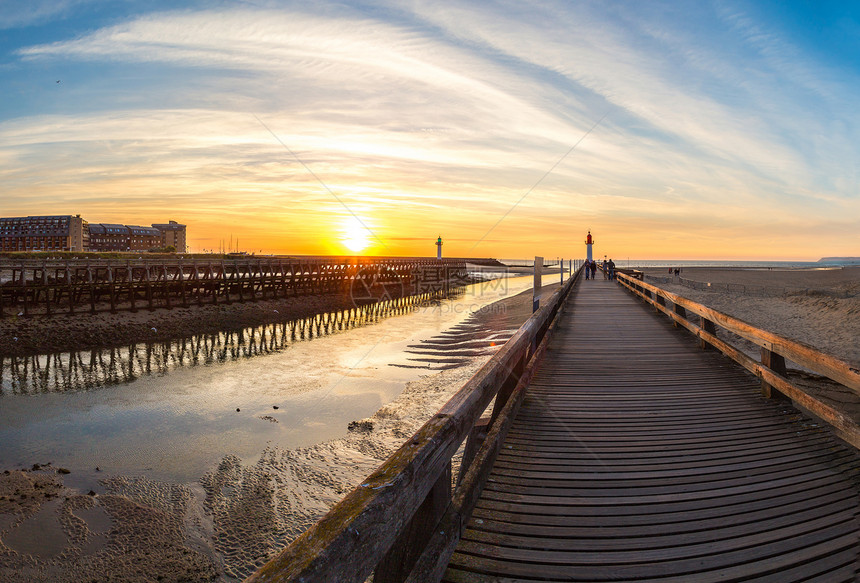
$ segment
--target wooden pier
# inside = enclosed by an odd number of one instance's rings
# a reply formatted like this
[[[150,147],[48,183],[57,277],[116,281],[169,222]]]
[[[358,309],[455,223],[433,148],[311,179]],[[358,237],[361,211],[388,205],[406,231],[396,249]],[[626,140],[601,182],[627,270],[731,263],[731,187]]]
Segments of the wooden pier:
[[[647,581],[652,582],[848,582],[857,580],[860,500],[860,430],[855,423],[794,387],[784,376],[786,358],[860,392],[860,371],[803,345],[781,338],[622,274],[619,281],[568,281],[440,412],[325,517],[251,577],[249,581],[363,581],[373,572],[375,582]],[[725,343],[720,337],[726,329],[761,345],[761,363]],[[832,424],[832,428],[800,413],[786,397]],[[458,473],[453,471],[451,459],[465,439],[465,449]],[[492,415],[481,415],[495,396]]]
[[[463,285],[467,280],[466,262],[462,259],[433,259],[417,257],[343,257],[261,258],[249,257],[214,260],[152,259],[118,260],[60,260],[0,261],[0,317],[14,315],[28,316],[76,313],[183,307],[197,305],[253,301],[307,295],[342,293],[351,295],[358,305],[392,299],[413,293],[435,292],[450,285]]]
[[[704,352],[609,281],[583,282],[565,319],[552,338],[543,364],[536,374],[442,580],[449,582],[515,580],[540,581],[806,581],[820,576],[822,581],[854,581],[858,549],[857,456],[783,402],[766,401],[758,394],[759,382],[715,352]]]

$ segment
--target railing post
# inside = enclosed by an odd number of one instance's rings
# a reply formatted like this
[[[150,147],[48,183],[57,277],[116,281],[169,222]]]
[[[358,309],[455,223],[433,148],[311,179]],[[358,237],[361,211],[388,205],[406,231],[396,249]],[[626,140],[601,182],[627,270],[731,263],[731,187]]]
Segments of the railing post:
[[[490,426],[494,422],[503,409],[518,383],[532,354],[534,354],[536,342],[533,339],[532,346],[529,350],[521,355],[514,364],[509,374],[496,394],[495,400],[491,417]]]
[[[717,332],[714,322],[700,315],[700,327],[707,333],[716,336]],[[707,349],[710,345],[704,339],[700,339],[700,348],[703,350]]]
[[[537,257],[536,255],[534,262],[534,272],[533,295],[533,313],[539,309],[540,305],[540,296],[542,285],[543,257]]]
[[[423,502],[374,571],[373,583],[402,583],[408,576],[431,537],[432,533],[451,501],[452,470],[450,460]]]
[[[674,313],[681,317],[685,319],[687,318],[686,311],[683,307],[675,303],[673,309]],[[673,326],[677,328],[679,325],[677,321],[673,317]]]
[[[486,438],[491,421],[491,417],[481,417],[472,428],[466,440],[463,456],[461,460],[460,467],[458,472],[457,483],[459,485]]]
[[[761,346],[761,363],[775,373],[783,377],[787,376],[787,370],[785,360],[783,356],[767,348],[769,347]],[[789,400],[787,396],[762,379],[761,382],[761,389],[762,395],[768,398],[773,398],[781,400]]]

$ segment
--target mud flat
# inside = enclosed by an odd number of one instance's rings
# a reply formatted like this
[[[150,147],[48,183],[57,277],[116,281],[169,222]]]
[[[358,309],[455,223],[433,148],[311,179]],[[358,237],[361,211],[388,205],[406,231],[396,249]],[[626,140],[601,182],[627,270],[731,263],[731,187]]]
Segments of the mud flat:
[[[5,471],[0,477],[0,580],[11,583],[41,581],[73,582],[92,581],[211,581],[216,579],[215,563],[186,532],[185,523],[192,497],[188,487],[165,484],[148,484],[122,478],[104,480],[105,493],[99,495],[94,492],[82,493],[63,485],[62,470],[45,465],[35,469]]]
[[[47,315],[40,315],[28,317],[13,315],[0,318],[0,355],[13,356],[74,351],[147,342],[161,342],[202,333],[215,333],[226,330],[238,330],[271,322],[300,319],[323,313],[350,309],[355,307],[348,295],[309,296],[252,302],[196,306],[184,308],[126,311],[113,314],[108,312]]]
[[[366,419],[355,419],[345,437],[298,449],[268,447],[252,461],[228,455],[196,482],[189,484],[166,483],[138,476],[104,476],[95,492],[75,488],[75,476],[47,464],[24,468],[0,468],[0,506],[0,580],[16,582],[149,581],[240,581],[314,522],[384,460],[446,402],[531,314],[531,290],[482,308],[463,323],[416,347],[415,367],[427,369],[427,374],[408,384],[399,397]],[[544,295],[557,286],[546,286]]]

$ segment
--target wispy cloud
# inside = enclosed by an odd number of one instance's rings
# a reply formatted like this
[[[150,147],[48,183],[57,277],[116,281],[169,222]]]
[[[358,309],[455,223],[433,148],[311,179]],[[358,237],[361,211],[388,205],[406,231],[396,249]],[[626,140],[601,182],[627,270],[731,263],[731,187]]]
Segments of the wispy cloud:
[[[235,208],[237,198],[258,209],[276,202],[321,224],[318,212],[339,212],[311,176],[287,156],[253,117],[255,113],[349,205],[379,220],[380,237],[407,241],[403,229],[447,227],[485,232],[600,115],[609,112],[598,138],[582,144],[575,157],[564,160],[492,235],[495,240],[549,220],[569,225],[573,220],[642,230],[642,220],[660,222],[662,216],[677,230],[706,217],[715,225],[744,224],[751,209],[764,209],[787,224],[824,222],[832,211],[856,211],[858,120],[850,99],[857,81],[820,67],[770,29],[728,2],[680,12],[674,5],[537,2],[522,4],[441,2],[332,10],[326,4],[155,12],[65,40],[21,48],[16,55],[33,68],[63,62],[77,77],[54,112],[0,121],[0,177],[12,192],[33,200],[35,185],[49,185],[79,202],[108,187],[141,204],[157,188],[192,214],[195,192],[213,208]]]

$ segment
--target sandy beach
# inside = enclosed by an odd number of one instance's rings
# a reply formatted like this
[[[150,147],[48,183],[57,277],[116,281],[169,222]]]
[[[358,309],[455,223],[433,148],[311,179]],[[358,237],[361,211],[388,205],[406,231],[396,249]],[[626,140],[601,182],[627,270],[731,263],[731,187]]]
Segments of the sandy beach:
[[[860,364],[860,266],[832,269],[803,270],[683,268],[679,276],[683,279],[712,284],[713,291],[705,291],[674,283],[655,282],[655,284],[759,327],[809,345],[855,365]],[[642,269],[646,274],[661,278],[669,277],[664,269]],[[719,284],[730,284],[728,291]]]
[[[170,484],[140,477],[110,476],[101,481],[104,491],[98,494],[75,489],[73,477],[52,465],[21,468],[0,468],[0,581],[240,581],[324,514],[442,406],[531,313],[530,291],[498,303],[427,343],[447,346],[445,355],[462,355],[465,363],[445,370],[432,371],[406,386],[400,396],[366,419],[356,419],[345,437],[302,448],[268,447],[256,460],[244,461],[228,455],[194,484]],[[659,285],[766,329],[806,343],[855,364],[860,363],[860,268],[814,272],[695,269],[683,269],[682,276],[690,280],[804,289],[771,297],[728,291],[700,291],[674,283]],[[808,382],[841,406],[854,411],[857,396],[835,394],[813,378]],[[259,314],[274,307],[257,304],[239,305]],[[653,270],[654,276],[665,277],[663,270]],[[213,322],[221,317],[213,306]],[[140,318],[161,316],[138,313]]]
[[[683,268],[678,279],[661,269],[644,269],[647,281],[766,330],[808,345],[860,369],[860,266],[832,269],[787,270],[765,269],[705,268]],[[860,397],[853,391],[788,362],[790,380],[826,403],[836,408],[860,424]],[[741,338],[723,332],[722,336],[755,359],[760,357],[760,348]],[[687,286],[676,282],[689,279]],[[654,276],[657,281],[647,279],[648,275]]]

